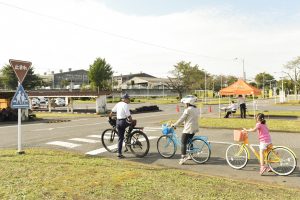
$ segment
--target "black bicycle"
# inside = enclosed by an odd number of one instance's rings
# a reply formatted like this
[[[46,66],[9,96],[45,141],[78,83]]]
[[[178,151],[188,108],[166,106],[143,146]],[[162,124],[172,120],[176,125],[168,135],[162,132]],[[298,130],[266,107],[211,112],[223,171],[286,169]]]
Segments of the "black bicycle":
[[[137,123],[131,123],[126,129],[124,137],[124,145],[125,147],[124,152],[128,151],[128,149],[137,157],[143,157],[147,155],[149,151],[150,145],[149,140],[147,136],[143,131],[143,127],[136,127],[135,124]],[[116,153],[118,149],[118,139],[119,141],[118,132],[116,126],[116,120],[115,118],[111,118],[110,117],[109,122],[112,127],[103,131],[101,138],[102,143],[105,149],[109,152]]]

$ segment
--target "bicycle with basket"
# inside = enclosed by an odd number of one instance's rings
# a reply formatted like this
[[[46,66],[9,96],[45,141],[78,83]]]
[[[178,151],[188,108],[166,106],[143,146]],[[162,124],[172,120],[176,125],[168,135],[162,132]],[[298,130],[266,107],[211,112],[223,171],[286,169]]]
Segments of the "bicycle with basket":
[[[290,148],[283,146],[273,146],[271,143],[264,152],[264,156],[265,162],[274,173],[278,175],[288,175],[292,173],[296,169],[297,163],[296,155]],[[260,160],[259,152],[254,149],[253,144],[249,144],[248,139],[248,133],[243,130],[234,130],[234,141],[239,142],[238,144],[232,144],[227,148],[226,153],[226,160],[230,167],[236,169],[240,169],[244,168],[247,164],[250,157],[249,147],[252,152],[253,152],[258,161]]]
[[[177,147],[182,145],[180,140],[177,136],[175,131],[174,128],[169,126],[163,123],[162,127],[162,131],[163,135],[159,137],[158,141],[157,142],[157,148],[158,152],[162,157],[167,158],[172,158],[175,154],[177,150]],[[211,153],[211,147],[207,137],[205,136],[194,136],[193,138],[188,140],[187,147],[187,154],[191,157],[194,162],[201,164],[206,162],[209,160]]]

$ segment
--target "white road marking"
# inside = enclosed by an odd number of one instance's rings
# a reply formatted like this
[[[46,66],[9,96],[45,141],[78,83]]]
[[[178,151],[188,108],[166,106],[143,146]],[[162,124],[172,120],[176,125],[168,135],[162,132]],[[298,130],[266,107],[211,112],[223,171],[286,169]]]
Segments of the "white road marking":
[[[69,139],[69,140],[81,142],[90,143],[100,143],[100,141],[99,140],[95,140],[82,138],[73,138]]]
[[[88,135],[87,137],[97,138],[101,139],[101,135]]]
[[[45,129],[36,129],[31,131],[50,131],[54,129],[55,128],[47,128]]]
[[[144,132],[157,132],[158,130],[145,129],[144,128]]]
[[[100,135],[90,135],[86,137],[98,138],[101,139],[102,136]],[[103,138],[108,139],[110,138],[110,136],[106,136]],[[117,134],[116,136],[115,134],[115,138],[118,138]]]
[[[90,151],[84,154],[89,155],[97,155],[108,151],[104,148],[99,148],[101,149],[95,149],[97,150]],[[149,141],[150,140],[158,138],[157,136],[148,136]],[[117,148],[117,144],[113,145],[112,145],[107,148],[113,149]],[[144,139],[142,140],[140,141],[142,141],[146,140]]]
[[[55,141],[51,142],[45,143],[51,145],[55,145],[64,147],[69,148],[74,148],[82,145],[80,144],[71,143],[67,142],[58,141]]]
[[[148,129],[161,130],[163,129],[160,127],[145,127],[143,128],[147,130]]]

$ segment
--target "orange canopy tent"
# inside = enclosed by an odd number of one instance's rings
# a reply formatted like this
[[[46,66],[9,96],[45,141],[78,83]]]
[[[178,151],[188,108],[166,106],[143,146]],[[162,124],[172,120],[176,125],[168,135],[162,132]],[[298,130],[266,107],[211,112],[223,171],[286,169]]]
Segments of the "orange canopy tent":
[[[226,96],[233,95],[252,95],[253,99],[253,107],[254,117],[255,115],[255,104],[254,97],[255,95],[259,95],[261,94],[261,90],[247,83],[243,80],[238,80],[238,81],[227,87],[220,90],[219,93],[219,110],[222,110],[221,109],[220,104],[220,97],[224,95],[228,95]],[[221,115],[220,111],[219,112],[219,117],[221,117]]]
[[[238,81],[227,87],[222,89],[219,91],[220,95],[259,95],[261,94],[261,90],[247,83],[243,80],[238,80]]]

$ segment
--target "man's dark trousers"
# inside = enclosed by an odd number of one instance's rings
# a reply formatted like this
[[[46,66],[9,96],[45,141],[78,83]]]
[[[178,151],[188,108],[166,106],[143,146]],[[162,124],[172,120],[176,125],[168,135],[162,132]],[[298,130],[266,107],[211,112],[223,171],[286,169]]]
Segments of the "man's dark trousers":
[[[128,122],[127,124],[126,119],[117,119],[117,127],[119,139],[118,142],[118,154],[121,155],[122,153],[122,147],[124,138],[125,130],[128,125]]]

